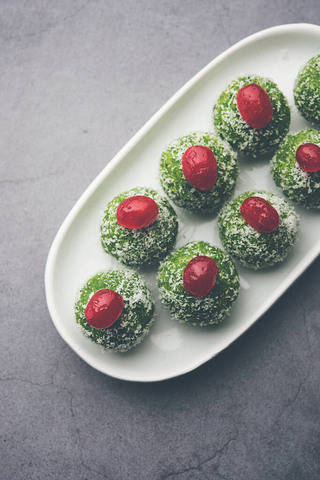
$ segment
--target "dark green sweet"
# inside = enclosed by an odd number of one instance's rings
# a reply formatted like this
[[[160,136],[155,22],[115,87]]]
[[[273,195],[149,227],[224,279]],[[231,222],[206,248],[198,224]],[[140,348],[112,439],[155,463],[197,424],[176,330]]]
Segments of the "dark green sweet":
[[[238,175],[238,164],[235,153],[231,150],[228,144],[212,133],[197,132],[192,134],[181,137],[172,142],[162,154],[160,164],[160,179],[162,187],[170,199],[177,205],[192,211],[205,212],[214,212],[218,210],[223,202],[227,199],[234,190]],[[216,184],[209,190],[203,191],[191,185],[184,176],[182,169],[182,159],[183,155],[188,148],[195,145],[206,146],[212,150],[217,162],[217,172],[218,174]]]
[[[221,241],[225,248],[232,257],[243,265],[250,268],[259,269],[269,267],[283,260],[291,250],[296,239],[299,227],[299,217],[285,199],[272,193],[260,191],[250,191],[242,194],[224,206],[219,215],[219,232]],[[263,233],[259,232],[252,227],[243,219],[240,209],[241,205],[245,199],[253,196],[257,196],[263,198],[267,201],[277,210],[280,220],[278,228],[273,233]]]
[[[229,311],[239,292],[239,277],[237,269],[228,255],[222,250],[203,241],[191,242],[169,255],[167,259],[161,263],[158,275],[158,283],[161,300],[169,309],[172,315],[182,323],[189,323],[196,326],[204,326],[221,322]],[[203,255],[208,256],[214,260],[218,267],[218,273],[216,279],[216,283],[213,288],[205,298],[198,298],[193,295],[183,288],[183,274],[187,265],[194,257]]]
[[[303,171],[297,162],[295,157],[296,151],[301,144],[308,143],[312,143],[317,144],[320,148],[320,131],[310,129],[304,130],[292,135],[288,135],[282,142],[271,163],[271,171],[276,184],[283,192],[289,198],[308,208],[320,208],[320,172],[314,172],[310,173]]]
[[[99,273],[89,279],[81,290],[78,298],[75,304],[76,321],[84,334],[91,340],[107,349],[115,351],[126,351],[140,343],[148,332],[153,321],[155,305],[149,289],[140,276],[132,272],[120,270],[113,270]],[[102,329],[94,329],[87,321],[84,312],[87,305],[92,295],[102,289],[111,289],[122,295],[124,302],[124,308],[122,314],[118,319],[110,328]]]
[[[137,266],[154,263],[160,260],[171,250],[175,243],[178,230],[178,223],[176,213],[166,198],[150,188],[136,188],[122,193],[108,203],[101,225],[101,243],[106,252],[111,255],[119,261],[129,266]],[[158,219],[151,226],[136,230],[128,229],[118,224],[116,215],[119,204],[127,198],[136,195],[141,195],[150,197],[157,203],[159,211]]]
[[[280,142],[288,132],[290,121],[290,110],[286,98],[273,81],[269,79],[254,75],[247,75],[249,76],[240,77],[233,81],[220,95],[217,102],[214,107],[213,114],[214,125],[218,134],[232,146],[239,154],[255,158],[264,155],[274,152]],[[251,83],[255,83],[259,85],[266,91],[270,98],[273,108],[273,115],[271,120],[265,128],[260,129],[256,129],[247,124],[239,112],[237,105],[237,94],[239,89]]]
[[[300,71],[296,79],[294,89],[294,100],[298,109],[304,118],[318,126],[320,126],[320,54],[319,54],[308,61]]]

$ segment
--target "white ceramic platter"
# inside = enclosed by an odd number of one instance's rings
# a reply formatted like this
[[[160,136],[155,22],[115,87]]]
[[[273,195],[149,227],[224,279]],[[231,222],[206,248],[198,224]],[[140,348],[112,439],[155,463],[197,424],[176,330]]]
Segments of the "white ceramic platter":
[[[45,276],[47,303],[53,321],[60,335],[79,356],[94,368],[108,375],[121,379],[146,382],[163,380],[189,372],[218,354],[248,329],[286,290],[320,253],[320,213],[296,207],[301,219],[301,230],[298,241],[292,253],[284,263],[267,271],[255,272],[240,267],[241,291],[230,316],[221,326],[202,328],[179,324],[160,303],[155,282],[156,268],[140,271],[151,287],[156,301],[157,319],[147,338],[136,348],[124,354],[107,352],[84,337],[75,324],[74,303],[77,293],[87,279],[98,271],[110,268],[123,268],[104,252],[100,244],[99,229],[101,216],[107,202],[120,192],[135,186],[149,186],[160,189],[158,177],[158,164],[162,150],[174,138],[193,131],[212,129],[212,107],[219,94],[232,79],[243,74],[253,73],[272,78],[286,95],[292,110],[291,132],[295,132],[308,126],[294,107],[292,91],[294,80],[301,66],[311,57],[320,53],[320,27],[306,24],[295,24],[276,27],[257,33],[238,43],[214,60],[172,97],[128,143],[105,168],[80,198],[63,223],[53,243],[48,257]],[[201,219],[180,209],[176,209],[180,219],[179,247],[189,241],[202,239],[220,246],[216,219]],[[251,189],[264,189],[277,192],[269,171],[269,164],[265,161],[246,161],[240,163],[240,175],[236,193]]]

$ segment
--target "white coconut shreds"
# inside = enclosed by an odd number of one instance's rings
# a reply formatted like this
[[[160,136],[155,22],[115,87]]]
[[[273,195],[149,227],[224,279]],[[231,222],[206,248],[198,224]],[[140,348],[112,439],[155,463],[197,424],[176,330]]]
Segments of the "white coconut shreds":
[[[224,246],[229,253],[244,266],[255,269],[259,269],[269,267],[283,260],[288,254],[292,248],[297,236],[299,228],[299,218],[290,204],[284,199],[274,194],[262,191],[250,191],[242,194],[224,206],[220,213],[218,222],[220,238]],[[245,199],[253,196],[257,196],[262,198],[269,202],[278,212],[280,219],[278,228],[273,233],[261,233],[257,231],[246,222],[242,217],[240,209],[241,205]]]
[[[152,189],[140,187],[124,192],[113,199],[108,204],[101,223],[101,239],[102,245],[105,251],[124,264],[131,266],[136,266],[154,263],[158,261],[171,250],[175,243],[178,230],[178,223],[176,213],[166,198]],[[126,198],[137,195],[144,195],[150,197],[157,203],[159,212],[157,220],[151,226],[138,230],[133,230],[125,228],[118,224],[116,216],[118,205]]]
[[[320,208],[320,172],[313,172],[309,173],[302,170],[296,160],[295,155],[299,146],[305,143],[314,143],[320,147],[320,132],[313,129],[306,129],[292,135],[288,135],[282,142],[271,162],[271,172],[276,184],[288,198],[308,208]]]
[[[320,124],[320,55],[317,55],[309,60],[301,69],[295,81],[294,92],[294,100],[297,107],[300,112],[306,119],[319,126]]]
[[[195,132],[176,139],[169,144],[163,152],[160,161],[160,179],[163,189],[171,200],[177,205],[192,211],[207,212],[214,212],[218,210],[223,202],[229,197],[234,190],[238,176],[238,163],[236,155],[227,143],[212,133],[208,132]],[[217,180],[215,185],[207,191],[203,191],[191,185],[184,176],[182,169],[182,158],[186,150],[195,145],[206,146],[212,150],[217,162]]]
[[[214,126],[219,135],[229,143],[240,154],[253,157],[261,156],[274,151],[279,143],[288,132],[290,121],[290,109],[286,99],[283,94],[272,80],[253,75],[249,75],[244,77],[240,77],[233,81],[221,94],[213,110]],[[237,105],[237,94],[240,88],[241,88],[251,83],[255,83],[260,85],[266,91],[270,98],[273,108],[273,115],[271,120],[265,128],[260,129],[256,129],[247,124],[239,112]]]
[[[196,326],[204,326],[221,322],[229,312],[232,305],[239,293],[239,277],[237,269],[230,257],[220,249],[211,245],[206,242],[201,241],[189,243],[174,252],[161,263],[158,274],[158,284],[161,300],[169,309],[172,315],[181,323],[189,323]],[[206,297],[202,298],[197,298],[183,288],[183,272],[188,263],[195,257],[200,255],[204,255],[208,256],[214,260],[218,267],[218,272],[215,285]]]
[[[140,343],[149,331],[150,327],[154,320],[154,314],[155,304],[148,286],[138,274],[129,271],[119,270],[112,270],[104,272],[100,272],[90,279],[86,283],[79,293],[75,306],[76,321],[83,334],[106,349],[116,351],[126,351]],[[110,328],[104,329],[95,329],[87,322],[84,312],[87,305],[93,294],[100,290],[106,288],[111,289],[122,295],[124,302],[124,308],[122,313],[118,320]]]

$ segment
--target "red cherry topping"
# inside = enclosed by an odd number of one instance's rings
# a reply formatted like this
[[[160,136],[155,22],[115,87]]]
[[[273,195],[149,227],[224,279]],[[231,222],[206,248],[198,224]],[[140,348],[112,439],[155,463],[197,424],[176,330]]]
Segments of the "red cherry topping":
[[[183,173],[187,181],[193,186],[203,191],[211,189],[215,184],[217,180],[217,161],[211,149],[205,146],[196,145],[188,148],[185,152],[182,159],[182,167]]]
[[[248,197],[242,204],[240,208],[241,214],[245,221],[252,227],[256,230],[262,233],[270,233],[274,231],[278,228],[280,219],[278,213],[274,207],[268,202],[264,199],[260,197]]]
[[[247,124],[256,129],[261,129],[267,126],[271,120],[273,115],[273,107],[268,93],[258,84],[253,83],[248,85],[247,85],[240,89],[237,94],[237,104],[239,112]]]
[[[299,146],[297,150],[295,155],[296,159],[302,170],[306,172],[316,172],[320,171],[320,148],[318,145],[311,143],[306,143]]]
[[[117,209],[117,214],[116,214],[118,223],[122,226],[129,229],[138,230],[153,224],[158,217],[159,212],[157,203],[151,198],[146,196],[141,196],[137,196],[129,197],[120,203]]]
[[[192,259],[187,265],[184,270],[183,277],[183,285],[186,290],[193,295],[199,298],[202,298],[208,295],[208,294],[213,288],[215,284],[218,271],[218,267],[214,261],[210,257],[206,256],[197,256]]]
[[[93,295],[89,301],[85,310],[85,315],[88,322],[91,326],[97,329],[102,329],[111,327],[121,315],[124,307],[124,301],[122,296],[113,290],[107,289],[101,289]]]

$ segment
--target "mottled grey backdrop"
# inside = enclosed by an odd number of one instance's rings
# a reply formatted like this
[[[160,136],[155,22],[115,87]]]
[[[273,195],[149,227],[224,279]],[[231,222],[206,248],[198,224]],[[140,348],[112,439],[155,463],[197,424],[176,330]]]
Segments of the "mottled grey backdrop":
[[[157,384],[132,384],[109,378],[88,367],[62,340],[52,324],[46,306],[43,280],[45,263],[50,245],[61,223],[79,196],[112,157],[167,99],[202,67],[233,43],[258,30],[283,23],[303,22],[320,23],[319,1],[235,0],[231,1],[187,0],[143,1],[125,0],[1,0],[0,4],[1,190],[1,307],[0,480],[50,479],[79,480],[122,479],[153,480],[228,479],[251,480],[320,478],[320,421],[319,259],[254,327],[220,356],[187,376]]]

